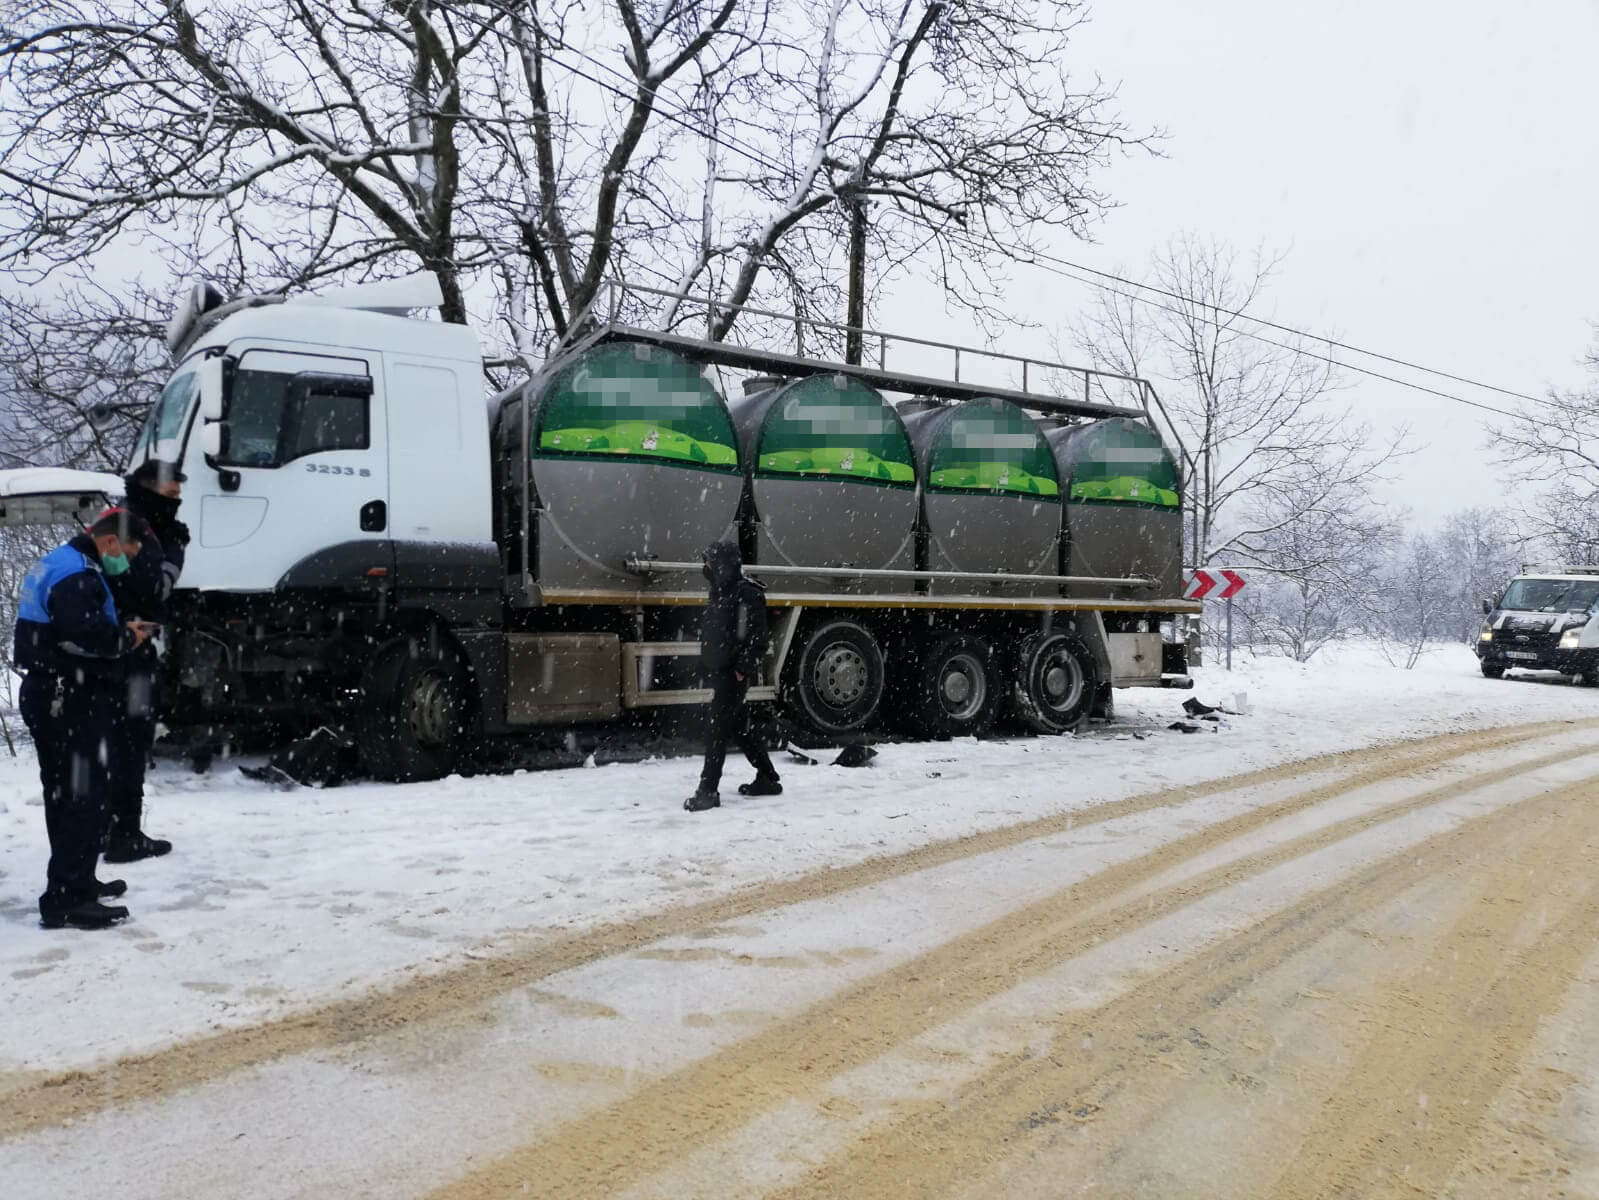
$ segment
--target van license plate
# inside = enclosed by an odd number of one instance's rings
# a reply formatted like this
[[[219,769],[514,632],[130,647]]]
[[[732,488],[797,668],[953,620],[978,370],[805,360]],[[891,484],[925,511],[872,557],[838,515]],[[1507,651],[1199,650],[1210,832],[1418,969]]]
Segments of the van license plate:
[[[1519,660],[1536,660],[1538,656],[1537,652],[1521,651],[1505,651],[1506,657]]]

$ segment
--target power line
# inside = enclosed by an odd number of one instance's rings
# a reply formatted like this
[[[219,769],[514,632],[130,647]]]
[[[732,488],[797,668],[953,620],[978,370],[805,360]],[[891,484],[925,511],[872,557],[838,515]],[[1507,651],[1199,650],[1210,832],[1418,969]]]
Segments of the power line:
[[[1541,398],[1353,345],[1236,310],[1188,296],[1151,284],[1129,279],[1119,275],[1039,251],[1033,257],[1146,291],[1152,292],[1183,303],[1194,305],[1233,317],[1246,319],[1262,326],[1334,348],[1356,353],[1422,373],[1433,375],[1536,404],[1544,403]],[[1354,370],[1363,370],[1346,363],[1339,363]],[[1438,396],[1450,394],[1435,392]]]
[[[1241,334],[1271,346],[1343,369],[1511,419],[1523,419],[1521,414],[1402,379],[1296,346],[1292,346],[1246,330],[1239,330]],[[1031,265],[1088,286],[1108,291],[1176,315],[1193,315],[1138,294],[1120,289],[1091,278],[1085,278],[1049,265],[1043,261],[1032,261]],[[1216,319],[1201,316],[1202,320],[1220,326]],[[969,243],[974,250],[977,245]]]
[[[1030,251],[1022,261],[1052,273],[1178,315],[1193,315],[1099,281],[1107,280],[1278,331],[1307,340],[1532,403],[1544,402],[1537,397],[1374,351],[1215,304],[1040,251]],[[683,108],[666,100],[658,89],[641,85],[636,79],[574,47],[562,44],[560,48],[630,84],[651,96],[663,116],[712,143],[724,147],[769,170],[785,174],[792,168],[767,156],[765,152],[737,138],[702,127]],[[1255,331],[1240,328],[1239,333],[1267,345],[1401,387],[1513,419],[1522,419],[1520,414],[1304,349],[1270,339]],[[550,62],[623,99],[634,99],[632,94],[552,55]],[[974,240],[943,229],[937,232],[978,252],[992,251]],[[1220,329],[1219,317],[1200,317]],[[1099,277],[1086,279],[1062,267]]]

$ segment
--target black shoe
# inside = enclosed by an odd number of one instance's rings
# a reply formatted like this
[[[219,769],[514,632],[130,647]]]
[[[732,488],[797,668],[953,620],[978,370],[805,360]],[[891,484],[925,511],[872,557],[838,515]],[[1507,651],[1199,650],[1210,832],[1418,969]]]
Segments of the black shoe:
[[[119,879],[103,881],[96,880],[96,889],[98,897],[102,899],[119,897],[125,893],[127,889],[126,881]]]
[[[153,839],[142,833],[138,833],[130,836],[112,838],[102,858],[109,863],[126,863],[168,854],[172,848],[171,842],[163,839]]]
[[[684,810],[691,812],[698,812],[720,807],[719,793],[698,790],[684,802]]]
[[[783,789],[778,777],[764,777],[758,776],[751,783],[739,785],[738,791],[741,795],[750,796],[767,796],[780,795]]]
[[[82,929],[102,929],[129,917],[129,910],[122,906],[108,906],[95,901],[88,901],[69,908],[45,910],[41,908],[41,923],[44,928],[57,929],[68,925]]]

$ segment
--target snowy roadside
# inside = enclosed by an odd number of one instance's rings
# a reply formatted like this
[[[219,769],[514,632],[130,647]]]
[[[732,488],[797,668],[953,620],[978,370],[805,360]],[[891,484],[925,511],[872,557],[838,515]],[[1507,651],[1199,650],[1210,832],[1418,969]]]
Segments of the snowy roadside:
[[[289,1013],[551,930],[577,928],[732,892],[745,885],[831,867],[1177,784],[1213,779],[1320,753],[1433,734],[1537,720],[1599,716],[1599,693],[1551,681],[1485,681],[1466,648],[1440,648],[1411,673],[1394,669],[1367,647],[1330,649],[1307,667],[1279,660],[1239,660],[1233,673],[1203,669],[1195,692],[1119,692],[1119,722],[1081,737],[890,746],[868,770],[784,765],[786,795],[754,801],[730,795],[744,772],[738,759],[724,784],[725,808],[702,816],[680,810],[698,767],[687,758],[400,787],[368,784],[332,790],[273,791],[222,765],[203,778],[168,763],[151,779],[148,828],[178,846],[171,858],[123,867],[135,920],[105,935],[39,930],[35,907],[47,851],[32,759],[0,761],[0,1071],[63,1069]],[[1237,691],[1248,691],[1250,712],[1189,735],[1166,730],[1187,695],[1230,706]]]

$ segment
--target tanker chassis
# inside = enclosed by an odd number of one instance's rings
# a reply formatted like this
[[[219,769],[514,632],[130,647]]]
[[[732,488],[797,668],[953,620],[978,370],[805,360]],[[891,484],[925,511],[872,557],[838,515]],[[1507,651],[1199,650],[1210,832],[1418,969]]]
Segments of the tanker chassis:
[[[524,384],[487,397],[480,347],[470,328],[403,315],[438,302],[427,280],[405,280],[319,296],[230,300],[198,287],[168,329],[176,368],[134,447],[129,469],[151,457],[180,462],[187,476],[182,513],[194,533],[170,628],[162,706],[171,732],[270,729],[283,738],[329,723],[350,731],[371,774],[391,781],[435,778],[455,770],[485,742],[632,719],[708,699],[697,678],[700,550],[718,539],[739,542],[750,573],[767,584],[774,644],[751,700],[773,702],[818,738],[839,741],[888,725],[933,738],[982,734],[1002,717],[1041,733],[1063,733],[1109,705],[1110,687],[1186,684],[1180,625],[1198,606],[1181,598],[1181,469],[1154,429],[1149,405],[1110,405],[861,366],[695,339],[617,321],[594,319]],[[0,521],[64,520],[93,506],[116,481],[82,472],[0,472]],[[725,400],[711,376],[741,378],[744,394]]]

